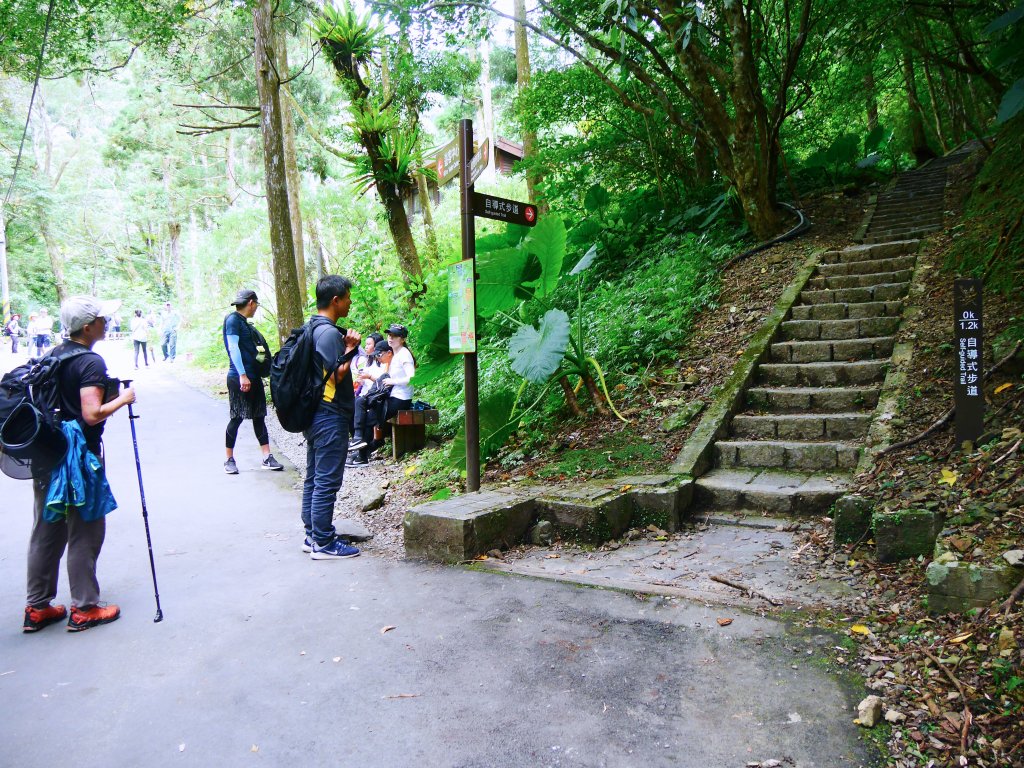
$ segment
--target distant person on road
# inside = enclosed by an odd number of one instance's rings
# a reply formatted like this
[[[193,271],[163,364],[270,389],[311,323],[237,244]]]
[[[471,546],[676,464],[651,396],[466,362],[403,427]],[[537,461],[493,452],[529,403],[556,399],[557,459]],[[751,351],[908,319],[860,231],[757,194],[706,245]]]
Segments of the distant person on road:
[[[130,325],[134,350],[134,365],[137,370],[139,368],[138,359],[140,350],[142,351],[143,361],[147,368],[149,364],[147,354],[147,346],[149,334],[149,325],[147,321],[144,317],[141,309],[136,309]]]
[[[180,316],[172,307],[171,302],[166,302],[161,317],[161,348],[164,361],[170,360],[172,363],[176,356],[177,331],[180,324]]]
[[[20,324],[20,314],[14,313],[5,328],[8,334],[11,338],[11,348],[12,354],[17,354],[18,350],[18,339],[22,332]]]
[[[230,419],[226,431],[226,458],[224,469],[227,474],[238,475],[238,468],[233,454],[239,427],[243,420],[251,419],[256,437],[264,457],[261,465],[263,469],[281,471],[284,467],[275,459],[270,450],[268,430],[266,424],[267,407],[265,391],[262,379],[256,372],[258,350],[248,322],[254,315],[258,307],[258,296],[253,290],[245,289],[239,291],[232,303],[235,309],[225,319],[223,327],[223,340],[229,363],[227,382],[229,398]]]
[[[60,561],[67,547],[67,568],[71,597],[71,611],[67,626],[69,631],[79,631],[116,620],[121,614],[117,605],[101,605],[95,566],[105,537],[105,513],[89,510],[88,505],[67,507],[65,516],[52,523],[45,520],[49,479],[34,482],[34,519],[28,552],[27,601],[23,625],[24,633],[35,632],[68,616],[66,606],[51,604],[57,593]],[[102,436],[105,420],[125,405],[135,402],[135,391],[128,387],[107,402],[108,382],[106,364],[102,357],[91,350],[106,334],[106,316],[116,309],[120,302],[104,302],[91,297],[72,297],[61,306],[61,319],[71,338],[57,347],[55,354],[63,354],[68,347],[83,346],[90,350],[62,362],[57,374],[61,416],[66,421],[76,420],[83,434],[87,451],[95,457],[102,457]]]
[[[326,380],[322,400],[315,411],[311,426],[304,432],[307,442],[307,458],[301,509],[301,516],[305,531],[304,549],[315,560],[333,560],[357,556],[359,551],[337,535],[333,521],[335,501],[343,480],[348,445],[349,429],[353,416],[354,394],[350,367],[359,350],[360,334],[352,330],[343,331],[336,326],[338,320],[347,316],[351,306],[351,281],[338,275],[327,275],[319,280],[316,286],[317,313],[310,318],[315,348],[315,369],[308,374]]]
[[[46,308],[42,308],[36,318],[34,327],[29,329],[32,336],[32,343],[36,346],[36,356],[42,356],[44,350],[50,346],[52,338],[53,325],[53,321]]]

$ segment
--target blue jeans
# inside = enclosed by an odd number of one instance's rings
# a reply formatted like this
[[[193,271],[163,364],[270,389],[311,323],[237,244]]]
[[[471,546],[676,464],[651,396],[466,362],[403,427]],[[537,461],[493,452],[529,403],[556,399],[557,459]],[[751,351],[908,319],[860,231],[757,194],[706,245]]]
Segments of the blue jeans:
[[[333,519],[334,506],[337,494],[342,484],[348,448],[349,426],[347,417],[322,407],[315,412],[312,425],[304,432],[307,442],[307,459],[302,501],[301,514],[307,537],[320,546],[330,543],[336,535]]]

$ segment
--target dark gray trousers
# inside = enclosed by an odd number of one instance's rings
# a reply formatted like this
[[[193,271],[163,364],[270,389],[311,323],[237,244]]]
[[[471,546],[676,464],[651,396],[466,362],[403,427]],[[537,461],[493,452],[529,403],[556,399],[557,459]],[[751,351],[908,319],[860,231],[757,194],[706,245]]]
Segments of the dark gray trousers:
[[[27,585],[27,605],[38,608],[44,607],[57,596],[60,560],[67,546],[67,568],[72,606],[88,607],[99,603],[100,591],[96,575],[96,564],[105,536],[105,517],[93,522],[83,521],[76,510],[72,510],[65,521],[54,523],[45,522],[42,515],[49,483],[33,481],[34,499],[34,520],[28,550]]]

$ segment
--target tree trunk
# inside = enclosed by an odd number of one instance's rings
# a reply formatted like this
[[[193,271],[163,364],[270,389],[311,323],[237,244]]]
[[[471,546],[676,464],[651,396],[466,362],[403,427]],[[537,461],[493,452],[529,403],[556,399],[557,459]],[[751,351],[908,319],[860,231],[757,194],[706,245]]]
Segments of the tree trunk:
[[[925,132],[923,112],[917,93],[914,66],[909,47],[904,47],[902,57],[903,74],[906,93],[911,135],[911,152],[915,158],[917,165],[921,165],[936,156],[929,146]]]
[[[389,184],[384,183],[377,186],[377,190],[385,209],[388,226],[397,250],[400,267],[407,279],[416,282],[422,282],[422,269],[404,203],[398,190]]]
[[[317,260],[317,280],[322,279],[329,271],[329,267],[326,261],[325,253],[320,236],[318,224],[315,217],[311,217],[306,220],[306,224],[311,243],[312,249],[316,256]]]
[[[301,176],[298,170],[295,146],[295,126],[291,107],[287,99],[281,102],[284,155],[288,192],[289,214],[296,268],[296,276],[299,293],[299,303],[304,309],[307,303],[306,275],[303,240],[302,218],[300,206]],[[289,70],[286,43],[286,34],[281,30],[276,30],[275,40],[277,44],[277,71],[280,76],[288,77]]]
[[[867,127],[869,132],[875,129],[878,123],[878,113],[877,92],[875,80],[873,72],[873,63],[869,60],[867,63],[867,70],[864,75],[863,79],[866,101]]]
[[[39,205],[37,212],[39,219],[39,230],[44,242],[49,259],[53,278],[53,285],[59,304],[63,303],[67,296],[67,289],[64,271],[64,258],[58,245],[54,242],[49,228],[45,210]]]
[[[175,291],[176,298],[180,300],[183,295],[183,265],[180,250],[180,244],[181,224],[177,222],[173,221],[167,224],[168,229],[169,245],[171,257],[171,267],[173,271]]]
[[[274,59],[273,49],[274,37],[271,0],[258,0],[253,8],[255,44],[255,66],[260,106],[266,190],[277,314],[278,341],[283,342],[293,328],[299,327],[303,321],[303,306],[300,301],[289,206],[279,79],[272,63]]]
[[[2,311],[4,327],[10,322],[11,314],[7,257],[6,220],[4,213],[2,200],[0,203],[0,301],[2,301]]]
[[[223,132],[225,137],[225,155],[226,187],[225,196],[228,206],[232,205],[239,194],[240,189],[235,179],[235,155],[233,137],[234,131],[228,130]]]
[[[927,61],[922,61],[930,104],[933,114],[937,138],[944,153],[949,151],[950,147],[946,139],[942,124],[940,104],[936,94],[935,87]]]
[[[516,65],[517,73],[517,90],[520,96],[528,89],[531,77],[531,69],[527,29],[523,23],[526,19],[526,13],[525,0],[514,0],[514,14],[517,20],[514,28]],[[535,168],[531,168],[526,174],[528,201],[537,204],[537,187],[542,181],[542,176]],[[522,137],[524,160],[530,161],[534,160],[536,149],[536,132],[532,130],[524,130]]]
[[[418,196],[423,213],[424,230],[427,242],[428,251],[432,259],[436,259],[438,255],[438,247],[434,225],[432,211],[432,202],[430,198],[428,183],[426,177],[421,173],[417,173],[416,176]]]

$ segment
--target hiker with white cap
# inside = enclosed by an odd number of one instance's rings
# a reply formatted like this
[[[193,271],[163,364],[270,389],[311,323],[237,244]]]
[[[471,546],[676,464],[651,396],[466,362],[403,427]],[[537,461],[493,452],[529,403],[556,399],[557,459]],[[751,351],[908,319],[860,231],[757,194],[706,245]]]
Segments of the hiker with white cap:
[[[51,522],[52,510],[45,509],[50,479],[33,480],[34,500],[34,518],[28,553],[27,601],[23,625],[23,632],[33,632],[68,617],[68,631],[78,631],[116,620],[121,613],[117,605],[102,605],[95,567],[105,536],[105,514],[112,509],[90,510],[87,505],[68,507]],[[134,390],[130,387],[118,392],[118,381],[108,378],[105,360],[91,349],[106,335],[106,318],[118,309],[120,301],[103,301],[87,296],[71,297],[62,304],[60,318],[70,337],[49,353],[62,359],[57,372],[60,416],[63,421],[78,421],[86,446],[85,459],[94,458],[82,471],[103,473],[102,435],[106,419],[136,399]],[[68,552],[67,567],[71,598],[70,617],[64,605],[51,605],[57,593],[59,566],[66,547]]]

